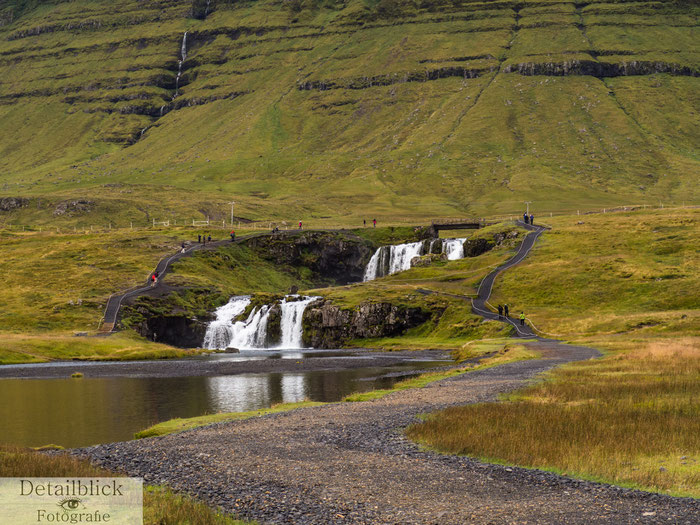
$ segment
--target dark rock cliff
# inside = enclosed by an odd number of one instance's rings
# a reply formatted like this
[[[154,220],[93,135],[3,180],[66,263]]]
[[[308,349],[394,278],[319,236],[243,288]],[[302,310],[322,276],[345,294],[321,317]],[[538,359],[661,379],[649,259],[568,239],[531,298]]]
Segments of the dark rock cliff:
[[[419,325],[429,319],[430,313],[420,309],[394,305],[390,303],[376,303],[364,302],[355,308],[343,309],[324,299],[320,299],[308,306],[304,313],[303,320],[303,341],[305,345],[315,348],[341,348],[350,340],[357,338],[364,338],[385,337],[399,335],[408,329]]]
[[[291,266],[299,269],[308,268],[313,275],[311,279],[321,284],[345,284],[362,280],[365,268],[375,249],[369,241],[348,233],[328,232],[307,232],[290,234],[286,232],[251,239],[246,244],[262,257],[282,266]]]

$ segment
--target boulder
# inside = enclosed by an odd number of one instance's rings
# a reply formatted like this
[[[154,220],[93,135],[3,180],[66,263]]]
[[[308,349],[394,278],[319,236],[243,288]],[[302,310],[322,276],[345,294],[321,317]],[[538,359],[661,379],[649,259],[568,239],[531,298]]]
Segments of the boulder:
[[[0,211],[5,212],[11,211],[25,207],[29,204],[29,200],[25,198],[17,197],[5,197],[0,199]]]
[[[84,200],[73,200],[61,202],[57,205],[53,213],[54,216],[59,216],[66,215],[70,216],[88,213],[94,209],[95,205],[94,201]]]

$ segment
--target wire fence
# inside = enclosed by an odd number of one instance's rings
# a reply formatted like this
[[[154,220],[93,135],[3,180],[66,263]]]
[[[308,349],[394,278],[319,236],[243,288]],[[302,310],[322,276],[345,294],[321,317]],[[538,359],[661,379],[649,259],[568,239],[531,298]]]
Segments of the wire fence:
[[[289,220],[264,220],[250,221],[215,219],[199,218],[158,219],[153,217],[150,221],[118,221],[105,223],[51,226],[46,224],[39,225],[0,223],[0,230],[14,232],[60,234],[75,234],[106,233],[116,231],[191,231],[195,234],[229,231],[260,231],[277,229],[282,230],[299,230],[299,221]],[[433,224],[449,225],[470,222],[478,222],[483,225],[520,219],[523,215],[515,214],[495,214],[477,217],[445,217],[426,219],[406,217],[382,218],[376,225],[381,226],[406,227],[429,226]],[[584,216],[595,214],[615,213],[659,209],[698,209],[700,205],[689,204],[690,205],[638,204],[592,209],[580,209],[573,211],[553,211],[531,210],[535,217],[536,222],[559,216]],[[302,222],[303,229],[339,229],[372,228],[371,221],[349,220],[325,218],[321,219],[307,219]]]

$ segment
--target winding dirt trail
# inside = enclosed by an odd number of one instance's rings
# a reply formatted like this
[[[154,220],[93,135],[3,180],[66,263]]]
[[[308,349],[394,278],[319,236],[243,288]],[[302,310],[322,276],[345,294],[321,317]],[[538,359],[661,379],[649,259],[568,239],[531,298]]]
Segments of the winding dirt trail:
[[[572,479],[544,472],[489,464],[463,457],[449,456],[423,451],[403,437],[403,429],[421,414],[449,406],[496,400],[499,394],[518,389],[544,372],[565,363],[599,356],[597,350],[541,339],[525,344],[539,351],[542,357],[477,371],[428,385],[424,388],[397,392],[376,401],[357,403],[339,403],[235,422],[215,425],[159,438],[95,446],[74,451],[98,464],[144,478],[148,483],[165,483],[233,513],[265,523],[324,524],[346,523],[369,524],[430,524],[571,523],[578,524],[664,523],[691,524],[700,522],[700,500],[676,498]],[[537,227],[527,236],[516,256],[491,273],[474,302],[475,311],[484,310],[494,278],[504,269],[523,260],[541,232]]]

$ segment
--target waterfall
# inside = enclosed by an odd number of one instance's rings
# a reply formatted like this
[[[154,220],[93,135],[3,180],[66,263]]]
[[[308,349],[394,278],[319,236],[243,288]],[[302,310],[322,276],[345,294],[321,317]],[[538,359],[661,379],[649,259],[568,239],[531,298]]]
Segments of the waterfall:
[[[463,244],[467,238],[458,238],[454,239],[432,239],[427,246],[427,252],[425,241],[380,247],[372,256],[365,270],[363,281],[369,281],[391,274],[410,269],[412,259],[417,256],[433,253],[434,244],[439,243],[440,253],[445,253],[449,261],[464,258],[464,251]]]
[[[212,0],[207,0],[206,5],[204,16],[206,18],[208,15],[210,7],[210,1]]]
[[[443,251],[447,256],[448,260],[456,260],[460,259],[464,257],[464,243],[466,240],[466,238],[457,238],[453,239],[445,239],[443,242]]]
[[[159,117],[162,117],[164,113],[164,109],[166,108],[166,105],[162,105],[160,108],[159,113]]]
[[[187,37],[187,31],[184,32],[182,43],[181,46],[181,61],[184,62],[187,56],[187,49],[186,45]]]
[[[239,315],[244,312],[250,302],[250,297],[246,296],[234,297],[226,304],[217,309],[215,313],[216,319],[209,324],[204,338],[203,347],[209,349],[222,349],[228,347],[232,339],[232,330],[233,325],[232,320]]]
[[[179,88],[179,83],[182,72],[182,68],[183,64],[186,59],[187,55],[187,31],[185,31],[182,42],[181,47],[181,57],[178,63],[178,72],[176,76],[175,88],[175,92],[173,98],[177,97]]]
[[[303,348],[302,343],[302,319],[304,311],[309,303],[317,299],[315,297],[306,297],[304,299],[288,302],[286,297],[281,303],[281,341],[280,348],[289,349]]]
[[[318,297],[307,297],[297,300],[288,300],[299,296],[286,296],[279,304],[281,313],[280,320],[281,338],[279,344],[268,344],[268,321],[273,305],[265,305],[253,308],[245,321],[232,321],[244,312],[250,304],[250,296],[235,296],[229,302],[216,310],[216,319],[208,325],[202,346],[207,349],[216,349],[235,348],[243,350],[260,349],[271,347],[286,349],[302,349],[302,319],[305,308]]]
[[[380,247],[373,255],[366,268],[363,280],[368,281],[405,270],[409,269],[412,258],[423,254],[424,242],[420,242]]]

